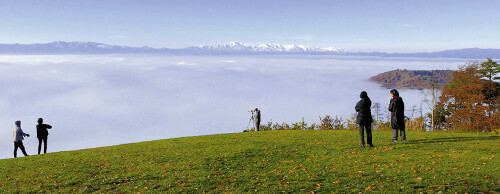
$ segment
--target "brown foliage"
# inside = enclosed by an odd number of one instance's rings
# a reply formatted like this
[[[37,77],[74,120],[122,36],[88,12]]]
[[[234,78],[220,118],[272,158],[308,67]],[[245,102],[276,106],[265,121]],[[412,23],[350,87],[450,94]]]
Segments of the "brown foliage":
[[[340,130],[345,129],[343,122],[341,117],[336,116],[335,118],[330,117],[329,115],[324,115],[326,116],[322,118],[320,117],[321,124],[317,127],[319,127],[319,130]]]
[[[498,127],[498,114],[489,114],[492,112],[499,112],[497,111],[490,111],[496,107],[490,106],[485,97],[484,92],[485,89],[491,89],[485,87],[485,81],[480,78],[480,74],[481,68],[480,64],[475,61],[464,66],[460,67],[459,71],[454,72],[453,75],[454,79],[445,87],[440,98],[440,105],[444,107],[450,114],[446,119],[447,123],[449,124],[448,129],[473,132],[490,131]]]
[[[408,121],[406,123],[406,129],[410,131],[425,131],[425,125],[424,118],[422,117],[418,117],[416,118],[408,119]]]

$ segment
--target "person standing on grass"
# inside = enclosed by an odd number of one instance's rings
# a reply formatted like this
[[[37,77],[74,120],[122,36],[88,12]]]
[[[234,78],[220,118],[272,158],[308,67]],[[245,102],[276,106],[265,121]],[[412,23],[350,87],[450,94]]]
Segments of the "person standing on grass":
[[[260,127],[261,115],[260,110],[257,108],[255,108],[254,112],[255,112],[254,116],[255,128],[256,131],[260,131]]]
[[[22,152],[25,156],[29,156],[28,155],[25,150],[22,140],[24,140],[24,136],[25,136],[29,137],[30,135],[23,132],[21,128],[21,121],[17,121],[16,120],[15,125],[13,132],[14,148],[14,158],[17,158],[17,149],[20,148]]]
[[[49,134],[47,129],[51,129],[52,127],[52,126],[47,124],[43,124],[43,118],[38,118],[37,123],[38,121],[38,125],[36,126],[37,130],[37,137],[39,142],[38,147],[38,154],[42,153],[41,152],[41,147],[43,141],[44,144],[44,153],[48,152],[47,151],[47,142],[48,134]]]
[[[405,124],[404,117],[405,119],[404,112],[404,104],[403,100],[399,95],[398,91],[396,89],[392,89],[390,92],[392,99],[390,100],[389,109],[390,113],[391,111],[391,124],[393,132],[393,138],[391,142],[395,143],[398,139],[398,131],[400,132],[401,140],[402,142],[406,142]]]
[[[362,91],[360,95],[361,100],[356,104],[355,109],[357,113],[357,123],[359,126],[359,130],[361,141],[361,147],[364,148],[365,146],[364,136],[364,132],[366,129],[367,139],[367,143],[371,146],[369,147],[373,147],[372,140],[371,125],[373,121],[371,113],[371,105],[372,103],[370,99],[365,91]]]

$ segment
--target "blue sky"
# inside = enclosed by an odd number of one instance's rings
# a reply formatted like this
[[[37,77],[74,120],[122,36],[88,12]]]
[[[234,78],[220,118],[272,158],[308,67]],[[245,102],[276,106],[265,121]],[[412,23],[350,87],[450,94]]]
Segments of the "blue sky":
[[[119,45],[181,48],[195,45],[234,42],[253,44],[269,43],[278,44],[297,44],[318,47],[335,47],[349,50],[368,51],[406,52],[429,51],[478,47],[483,48],[500,48],[500,1],[492,0],[438,0],[382,0],[378,1],[368,0],[311,0],[307,1],[285,0],[134,0],[0,0],[0,43],[43,43],[55,41],[88,41]]]

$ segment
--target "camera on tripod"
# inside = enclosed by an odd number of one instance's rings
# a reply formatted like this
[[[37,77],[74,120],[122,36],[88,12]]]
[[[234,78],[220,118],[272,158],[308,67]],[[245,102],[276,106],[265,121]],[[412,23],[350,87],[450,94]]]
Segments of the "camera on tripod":
[[[250,123],[252,123],[252,121],[260,123],[260,110],[258,108],[254,108],[256,109],[250,110],[247,111],[252,113],[252,114],[247,125],[247,129],[243,131],[246,132],[250,131],[249,128]],[[261,124],[254,123],[256,127],[255,126],[255,130],[259,131],[257,130],[260,128],[256,125],[260,125]]]
[[[252,113],[251,119],[250,117],[250,120],[254,120],[254,112],[257,112],[254,110],[249,110],[247,111]]]

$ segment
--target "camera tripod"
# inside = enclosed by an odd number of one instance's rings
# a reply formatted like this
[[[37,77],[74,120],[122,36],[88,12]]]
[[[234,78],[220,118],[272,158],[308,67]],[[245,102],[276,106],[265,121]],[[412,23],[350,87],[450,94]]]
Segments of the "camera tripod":
[[[248,132],[249,128],[248,129],[249,125],[252,121],[253,119],[254,121],[254,112],[252,112],[252,115],[247,125],[246,129]]]

